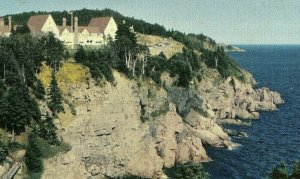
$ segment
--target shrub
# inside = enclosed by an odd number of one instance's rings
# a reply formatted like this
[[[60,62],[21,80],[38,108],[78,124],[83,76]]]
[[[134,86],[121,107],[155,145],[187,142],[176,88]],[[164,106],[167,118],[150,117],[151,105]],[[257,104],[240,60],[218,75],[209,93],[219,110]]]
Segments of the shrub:
[[[207,179],[209,178],[209,174],[207,172],[203,171],[203,167],[202,164],[198,163],[189,162],[184,164],[179,164],[175,166],[175,178],[186,179]]]
[[[169,110],[169,103],[167,102],[158,110],[154,111],[149,115],[153,118],[156,118],[167,113]]]

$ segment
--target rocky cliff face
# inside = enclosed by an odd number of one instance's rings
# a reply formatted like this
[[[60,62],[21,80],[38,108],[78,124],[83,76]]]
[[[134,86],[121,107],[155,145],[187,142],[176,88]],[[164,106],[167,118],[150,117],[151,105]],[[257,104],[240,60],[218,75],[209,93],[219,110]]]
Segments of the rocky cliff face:
[[[235,146],[219,124],[223,119],[242,118],[258,118],[258,110],[272,110],[277,109],[275,105],[283,102],[278,93],[270,91],[266,88],[254,90],[249,82],[244,84],[233,78],[220,82],[216,72],[208,70],[201,82],[194,83],[194,87],[189,90],[174,88],[160,88],[150,83],[139,85],[134,80],[129,80],[117,72],[113,72],[116,80],[116,85],[107,84],[103,87],[83,84],[73,88],[69,98],[76,107],[77,114],[65,126],[64,117],[60,118],[60,135],[62,140],[70,144],[72,148],[68,153],[59,155],[45,161],[45,169],[43,178],[94,178],[117,177],[127,175],[135,175],[148,178],[162,176],[164,167],[172,167],[176,163],[182,163],[192,160],[198,162],[210,161],[203,145],[205,144],[220,147],[224,146],[229,148]],[[253,78],[249,75],[249,81]],[[142,117],[146,122],[142,123]]]

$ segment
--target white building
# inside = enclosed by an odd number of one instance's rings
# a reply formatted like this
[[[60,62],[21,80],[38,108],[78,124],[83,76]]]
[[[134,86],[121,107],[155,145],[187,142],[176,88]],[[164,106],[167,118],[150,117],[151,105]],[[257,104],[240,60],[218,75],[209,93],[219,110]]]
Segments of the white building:
[[[92,18],[88,26],[78,26],[78,19],[76,16],[74,19],[74,25],[68,26],[66,24],[66,18],[63,18],[63,22],[62,26],[57,26],[51,15],[39,15],[35,16],[31,16],[28,21],[27,25],[31,32],[35,36],[40,36],[46,33],[51,32],[66,45],[73,46],[78,44],[85,45],[101,45],[105,43],[110,38],[115,39],[117,29],[117,25],[113,17],[104,17]]]

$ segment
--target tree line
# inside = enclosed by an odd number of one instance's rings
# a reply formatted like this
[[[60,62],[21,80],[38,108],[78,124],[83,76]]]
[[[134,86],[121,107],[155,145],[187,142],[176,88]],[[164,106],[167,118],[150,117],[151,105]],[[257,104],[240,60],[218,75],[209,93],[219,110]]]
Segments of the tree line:
[[[79,25],[84,26],[88,25],[91,19],[95,17],[112,16],[115,20],[118,26],[118,27],[122,25],[124,21],[130,26],[133,26],[135,31],[141,33],[151,35],[155,35],[168,38],[170,37],[179,42],[183,43],[186,47],[190,49],[199,50],[204,47],[205,42],[211,44],[215,49],[217,46],[216,42],[210,38],[202,34],[192,34],[194,33],[186,34],[176,30],[171,29],[167,30],[164,26],[157,24],[158,23],[153,24],[146,22],[143,20],[125,16],[116,11],[109,9],[97,10],[87,9],[83,8],[85,9],[77,10],[73,11],[73,15],[79,17]],[[30,17],[31,16],[45,14],[51,14],[53,18],[58,25],[62,25],[62,19],[65,18],[67,19],[67,25],[71,25],[71,16],[68,11],[51,11],[53,12],[40,11],[36,12],[32,11],[33,12],[25,12],[18,14],[12,14],[13,23],[18,25],[22,25],[25,27],[19,27],[19,31],[25,32],[29,30],[26,27],[27,22]],[[5,16],[5,20],[7,23],[7,16]]]
[[[13,138],[7,142],[0,141],[0,163],[4,162],[9,152],[9,145],[14,142],[14,136],[22,133],[29,129],[30,133],[25,158],[27,169],[34,172],[43,170],[43,165],[37,151],[41,148],[37,143],[38,139],[42,140],[50,145],[60,145],[56,132],[56,127],[53,123],[53,118],[60,112],[64,111],[61,93],[56,80],[55,75],[65,55],[65,49],[62,43],[50,33],[41,38],[35,38],[28,34],[13,33],[10,37],[1,37],[0,40],[0,127],[6,132],[12,134]],[[46,62],[53,70],[50,88],[48,92],[37,77],[40,68],[43,62]],[[42,116],[38,103],[38,101],[45,101],[52,113]]]

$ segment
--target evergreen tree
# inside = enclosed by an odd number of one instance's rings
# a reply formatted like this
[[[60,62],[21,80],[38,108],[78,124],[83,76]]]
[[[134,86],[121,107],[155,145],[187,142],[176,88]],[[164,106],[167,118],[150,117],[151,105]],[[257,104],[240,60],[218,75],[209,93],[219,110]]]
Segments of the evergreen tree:
[[[27,25],[23,25],[21,26],[17,26],[17,28],[12,30],[12,32],[11,30],[12,35],[23,34],[30,33],[30,30]]]
[[[86,62],[86,53],[82,45],[79,45],[79,46],[76,51],[75,56],[76,57],[74,57],[77,63],[85,64]]]
[[[28,91],[24,86],[19,86],[19,88],[11,87],[3,96],[0,102],[0,120],[2,124],[7,129],[13,132],[19,133],[24,131],[25,129],[25,125],[29,125],[30,124],[32,120],[34,120],[38,121],[40,117],[40,112],[36,102],[29,96]]]
[[[281,164],[275,167],[272,172],[271,174],[271,178],[274,179],[288,179],[289,175],[288,171],[286,167],[286,164],[283,162],[281,162]]]
[[[44,57],[44,58],[49,66],[50,65],[53,68],[55,72],[58,70],[59,64],[62,59],[64,56],[64,47],[62,43],[59,39],[56,38],[54,34],[50,32],[50,33],[47,34],[47,36],[43,36],[40,40],[40,44],[41,44]]]
[[[53,145],[55,144],[59,144],[59,141],[57,137],[57,133],[56,132],[57,128],[54,124],[53,122],[53,118],[51,117],[47,114],[46,117],[46,119],[42,121],[41,122],[39,125],[39,136],[44,139],[48,141],[48,143]]]
[[[119,70],[121,70],[126,73],[129,77],[133,75],[132,74],[127,72],[131,72],[133,70],[134,66],[134,61],[136,57],[137,53],[137,48],[138,46],[135,34],[129,30],[129,26],[125,23],[121,25],[120,24],[116,34],[116,46],[118,50],[119,58],[125,63],[120,63],[120,65],[126,65],[124,66],[120,66]]]
[[[54,72],[52,72],[51,78],[51,82],[50,87],[51,85],[50,92],[50,100],[48,104],[49,109],[53,112],[54,116],[55,115],[60,112],[63,112],[64,110],[63,104],[62,101],[62,95],[60,90],[58,86],[58,85]]]
[[[42,83],[38,78],[37,80],[33,86],[33,91],[36,97],[37,98],[41,100],[44,99],[45,94],[45,90]]]
[[[290,176],[291,179],[299,179],[300,177],[300,162],[299,161],[295,163],[294,166],[292,174]]]
[[[0,142],[0,164],[1,164],[5,161],[6,157],[8,154],[8,148],[1,140]]]
[[[0,79],[0,99],[1,99],[6,90],[6,86],[4,82],[2,82],[4,81]]]
[[[25,158],[25,160],[26,166],[28,170],[34,172],[38,172],[43,171],[43,163],[40,157],[41,157],[42,154],[37,143],[37,136],[34,131],[29,136],[29,143],[27,147]]]

